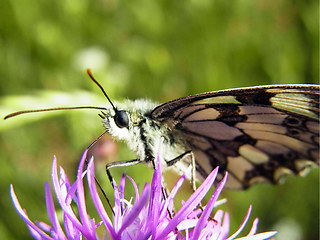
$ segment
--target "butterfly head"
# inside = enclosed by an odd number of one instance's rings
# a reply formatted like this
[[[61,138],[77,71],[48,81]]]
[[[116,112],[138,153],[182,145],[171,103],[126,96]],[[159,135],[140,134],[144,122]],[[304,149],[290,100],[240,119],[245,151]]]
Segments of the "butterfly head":
[[[149,114],[154,108],[157,104],[152,103],[149,101],[144,100],[140,100],[130,101],[128,100],[123,103],[115,103],[115,107],[109,108],[104,111],[99,115],[103,120],[104,126],[109,133],[116,138],[120,140],[125,140],[132,141],[138,135],[140,135],[139,130],[141,126],[146,122]]]

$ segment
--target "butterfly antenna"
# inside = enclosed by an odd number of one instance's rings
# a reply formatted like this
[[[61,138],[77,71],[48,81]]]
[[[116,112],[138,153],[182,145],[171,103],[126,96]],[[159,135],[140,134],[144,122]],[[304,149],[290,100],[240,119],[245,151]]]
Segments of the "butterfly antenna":
[[[65,107],[51,108],[45,109],[29,110],[25,110],[16,112],[9,114],[4,117],[4,120],[10,118],[23,114],[29,113],[40,112],[51,111],[62,110],[81,109],[93,109],[104,110],[106,109],[101,107],[87,106],[82,106],[78,107]],[[92,80],[101,90],[110,103],[112,107],[115,111],[117,110],[115,106],[114,106],[112,102],[103,88],[94,78],[90,69],[87,69],[87,73]],[[93,145],[95,142],[92,144]]]
[[[116,111],[116,107],[115,107],[107,94],[103,88],[97,81],[98,80],[94,80],[96,79],[94,78],[90,69],[87,69],[87,73],[92,80],[101,90],[110,103],[113,109]]]
[[[80,106],[76,107],[63,107],[51,108],[43,109],[29,110],[25,110],[16,112],[9,114],[4,117],[4,120],[23,114],[29,113],[42,112],[51,111],[62,110],[66,110],[83,109],[93,109],[104,110],[106,109],[102,107],[86,106]]]

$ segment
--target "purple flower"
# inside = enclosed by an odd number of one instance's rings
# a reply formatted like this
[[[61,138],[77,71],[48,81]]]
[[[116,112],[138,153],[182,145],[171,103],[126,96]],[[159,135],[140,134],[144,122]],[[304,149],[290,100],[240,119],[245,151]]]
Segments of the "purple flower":
[[[181,207],[175,214],[173,210],[174,197],[185,179],[184,174],[177,182],[168,197],[164,199],[162,191],[162,174],[159,162],[162,161],[158,155],[157,159],[158,163],[154,173],[151,185],[146,183],[140,195],[137,186],[133,179],[127,176],[135,190],[135,196],[128,200],[124,198],[126,176],[121,177],[119,188],[114,181],[115,190],[114,195],[115,202],[113,210],[114,214],[112,221],[106,211],[99,196],[95,181],[94,166],[93,158],[89,162],[87,170],[83,170],[87,153],[85,150],[79,165],[76,181],[71,185],[64,171],[60,166],[59,178],[57,169],[56,158],[54,158],[52,168],[52,182],[56,197],[63,212],[63,222],[64,228],[59,224],[49,184],[45,184],[46,203],[48,215],[51,222],[51,226],[41,222],[32,223],[26,212],[20,205],[11,184],[10,190],[13,203],[19,214],[26,223],[32,236],[36,239],[86,239],[90,240],[99,239],[96,232],[98,228],[105,228],[105,235],[101,238],[106,239],[214,239],[222,240],[227,239],[235,239],[247,223],[251,210],[251,205],[243,222],[235,233],[228,237],[229,229],[229,215],[221,210],[216,211],[214,218],[209,217],[220,193],[226,182],[227,174],[218,185],[206,206],[201,209],[196,208],[212,186],[217,175],[218,167],[213,171],[202,184]],[[91,197],[100,218],[98,223],[88,215],[86,208],[83,180],[86,174]],[[258,219],[255,219],[251,229],[247,236],[237,239],[268,239],[277,233],[273,231],[256,234]],[[77,209],[78,214],[73,210]]]

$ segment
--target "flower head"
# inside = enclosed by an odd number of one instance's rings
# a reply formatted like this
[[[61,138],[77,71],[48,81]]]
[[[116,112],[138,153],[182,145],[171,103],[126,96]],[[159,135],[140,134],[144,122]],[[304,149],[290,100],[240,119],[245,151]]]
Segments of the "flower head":
[[[32,236],[36,239],[80,239],[84,238],[89,240],[99,239],[96,229],[104,226],[106,233],[103,239],[211,239],[235,239],[242,230],[248,220],[251,211],[250,207],[244,220],[237,231],[229,237],[229,215],[221,210],[218,210],[212,219],[210,216],[220,193],[224,186],[227,178],[227,173],[218,185],[206,206],[201,209],[197,208],[204,197],[212,186],[217,175],[218,168],[216,168],[175,214],[173,207],[174,197],[185,179],[184,175],[180,178],[167,198],[164,198],[162,184],[162,174],[160,166],[160,157],[157,158],[158,162],[151,184],[146,183],[140,195],[138,187],[132,178],[124,176],[121,178],[119,186],[115,183],[113,217],[111,221],[98,194],[95,179],[93,158],[89,162],[87,170],[83,170],[87,152],[85,151],[79,165],[76,181],[71,185],[63,169],[60,166],[60,173],[58,178],[56,158],[54,158],[52,168],[52,181],[55,194],[63,213],[63,219],[64,231],[58,220],[49,184],[45,184],[46,203],[48,215],[51,222],[51,226],[41,222],[33,223],[20,205],[11,184],[10,190],[13,203],[19,214],[26,223]],[[83,182],[86,174],[91,197],[101,220],[97,222],[87,214]],[[269,239],[277,232],[268,232],[256,234],[258,219],[255,219],[248,235],[239,239]],[[126,178],[128,178],[135,190],[135,196],[127,201],[124,197]],[[76,205],[78,214],[74,213],[74,204]]]

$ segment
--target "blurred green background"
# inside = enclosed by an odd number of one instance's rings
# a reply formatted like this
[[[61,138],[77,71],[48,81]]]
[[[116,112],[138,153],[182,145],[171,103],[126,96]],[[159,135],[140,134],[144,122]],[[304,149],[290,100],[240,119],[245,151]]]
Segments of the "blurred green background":
[[[13,111],[46,107],[90,105],[107,106],[107,101],[85,73],[86,68],[90,68],[113,100],[121,100],[125,98],[149,98],[161,102],[192,94],[221,89],[266,84],[291,83],[319,83],[319,2],[315,0],[305,1],[274,0],[234,1],[198,0],[180,1],[162,0],[156,1],[144,0],[130,1],[108,0],[8,0],[0,2],[0,108],[1,118]],[[82,151],[104,130],[95,110],[61,112],[28,114],[0,122],[0,191],[0,206],[1,210],[0,227],[0,239],[30,239],[27,228],[14,209],[9,194],[9,184],[13,184],[20,201],[32,220],[49,221],[45,209],[44,182],[49,181],[52,158],[55,153],[59,162],[73,180]],[[230,212],[232,231],[241,223],[249,205],[254,204],[250,224],[255,216],[260,218],[259,231],[274,230],[281,231],[276,239],[319,239],[319,172],[316,168],[305,178],[290,177],[285,184],[278,186],[261,185],[244,192],[224,191],[224,196],[228,198],[228,203],[221,208]],[[108,161],[133,159],[135,155],[123,145],[116,146],[106,138],[105,143]],[[116,180],[124,170],[142,186],[145,180],[146,166],[113,170]],[[98,177],[108,194],[113,195],[104,173],[105,159],[96,162]]]

